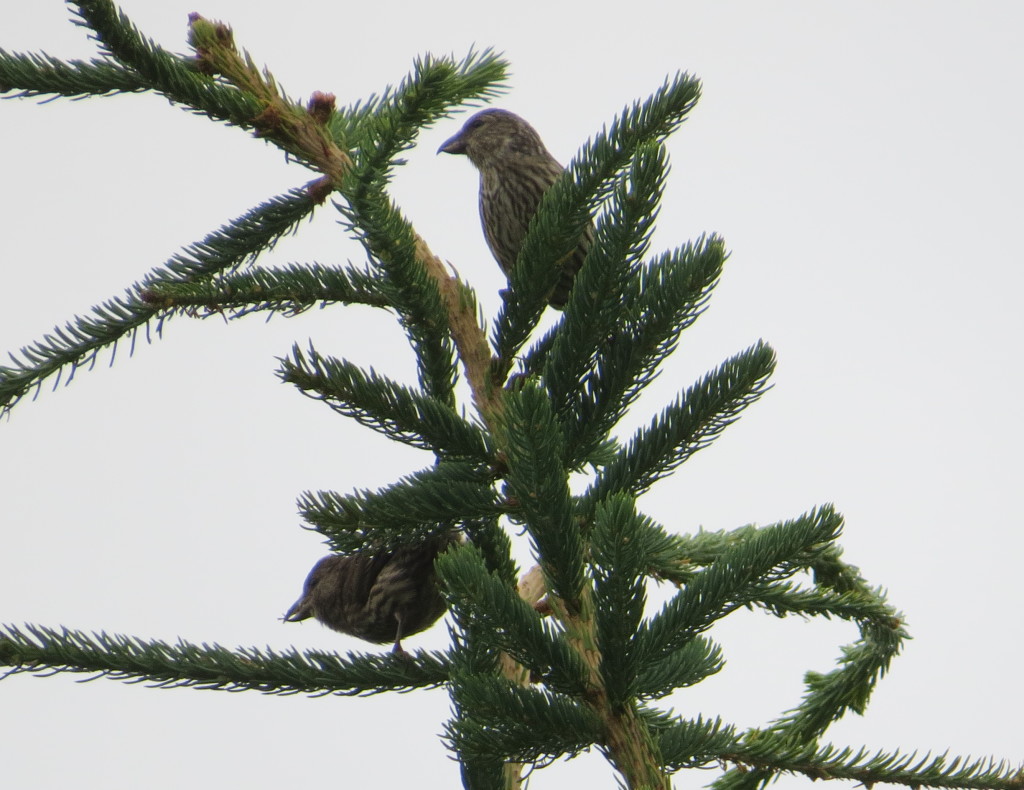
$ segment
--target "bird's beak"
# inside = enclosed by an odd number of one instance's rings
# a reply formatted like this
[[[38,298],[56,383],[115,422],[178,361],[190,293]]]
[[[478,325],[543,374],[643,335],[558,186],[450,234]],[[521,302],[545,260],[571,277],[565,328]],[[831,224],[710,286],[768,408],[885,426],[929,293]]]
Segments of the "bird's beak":
[[[439,147],[437,153],[462,154],[466,154],[466,146],[465,142],[462,138],[462,132],[449,139]]]
[[[287,612],[282,619],[286,622],[297,622],[307,619],[313,615],[312,609],[306,596],[302,596]]]

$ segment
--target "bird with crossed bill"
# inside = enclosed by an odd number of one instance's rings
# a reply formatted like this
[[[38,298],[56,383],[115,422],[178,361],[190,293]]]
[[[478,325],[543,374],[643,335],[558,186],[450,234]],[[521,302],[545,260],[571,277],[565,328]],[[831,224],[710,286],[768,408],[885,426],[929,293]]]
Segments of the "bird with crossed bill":
[[[283,617],[285,622],[298,622],[312,617],[331,629],[377,644],[392,642],[394,653],[405,654],[400,642],[403,638],[431,627],[446,611],[446,603],[439,589],[433,563],[439,553],[461,540],[457,533],[447,533],[390,550],[375,551],[367,550],[348,555],[329,555],[316,563],[306,578],[302,595]]]
[[[543,195],[565,170],[550,153],[533,127],[519,116],[501,109],[486,109],[471,116],[459,132],[440,146],[438,152],[467,156],[480,173],[479,210],[487,244],[506,277],[516,262],[528,228]],[[560,263],[563,272],[548,297],[549,304],[559,310],[565,306],[575,276],[582,265],[593,239],[594,229],[590,222],[576,246]]]

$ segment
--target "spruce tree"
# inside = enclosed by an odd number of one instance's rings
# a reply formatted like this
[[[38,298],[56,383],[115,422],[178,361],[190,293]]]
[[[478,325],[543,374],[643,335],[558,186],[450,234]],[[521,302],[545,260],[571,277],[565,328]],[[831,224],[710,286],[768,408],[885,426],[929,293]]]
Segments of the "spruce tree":
[[[436,566],[451,613],[451,646],[441,652],[335,654],[165,642],[41,626],[0,629],[0,662],[12,672],[72,672],[211,689],[349,695],[445,686],[454,705],[444,741],[460,763],[466,788],[517,788],[527,767],[596,747],[629,788],[667,788],[675,771],[720,765],[719,790],[761,787],[784,772],[820,779],[957,788],[1015,788],[1024,784],[1019,768],[1004,763],[830,745],[823,739],[829,725],[850,711],[860,713],[906,636],[900,614],[840,554],[841,516],[827,504],[771,525],[685,535],[642,511],[641,496],[715,438],[767,390],[776,356],[764,342],[741,351],[679,393],[632,436],[619,438],[614,430],[707,304],[727,257],[724,241],[712,234],[659,253],[649,244],[668,170],[664,140],[679,127],[700,98],[698,80],[681,73],[623,111],[579,150],[562,179],[546,193],[489,329],[472,291],[419,236],[389,194],[389,178],[419,133],[467,103],[497,94],[507,65],[489,50],[461,58],[423,56],[401,84],[341,108],[328,93],[297,104],[234,41],[229,27],[193,15],[190,36],[194,57],[174,56],[148,39],[108,0],[86,0],[72,4],[102,50],[94,60],[63,62],[42,54],[0,53],[0,90],[16,96],[79,97],[146,91],[267,140],[320,176],[302,187],[263,202],[171,258],[129,289],[14,355],[0,370],[0,405],[6,412],[44,381],[69,377],[105,349],[171,317],[294,315],[316,306],[372,305],[393,313],[416,355],[418,382],[415,388],[317,349],[295,347],[280,359],[280,379],[386,437],[432,453],[432,463],[378,491],[310,491],[299,497],[301,515],[339,553],[378,550],[456,531],[468,538],[439,556]],[[740,607],[776,615],[835,618],[855,623],[860,633],[829,674],[807,673],[805,696],[775,720],[748,731],[720,719],[690,718],[667,711],[658,701],[719,671],[725,659],[710,629]],[[251,264],[317,209],[337,212],[365,250],[366,265],[261,267]],[[597,217],[594,242],[558,322],[547,332],[537,330],[558,267],[592,217]],[[511,558],[516,535],[528,540],[537,566],[522,571]],[[657,612],[645,605],[654,581],[679,588]],[[461,404],[455,388],[463,376],[472,402]]]

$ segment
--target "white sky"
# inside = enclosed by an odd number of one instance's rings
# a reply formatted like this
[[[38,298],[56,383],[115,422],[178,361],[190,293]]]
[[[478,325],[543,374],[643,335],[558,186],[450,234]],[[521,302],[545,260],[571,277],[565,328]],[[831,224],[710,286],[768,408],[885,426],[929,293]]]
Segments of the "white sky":
[[[710,307],[622,432],[626,434],[709,368],[763,336],[780,354],[774,388],[716,443],[640,502],[672,530],[717,529],[789,518],[830,500],[846,515],[845,554],[906,613],[913,638],[877,691],[865,718],[841,722],[829,732],[834,743],[1020,758],[1019,582],[1021,452],[1021,258],[1024,7],[1014,2],[790,3],[516,3],[503,13],[487,2],[361,3],[122,0],[140,29],[171,50],[183,51],[188,12],[231,22],[238,40],[297,98],[328,90],[344,105],[403,77],[418,52],[465,54],[472,44],[503,50],[512,63],[511,93],[496,103],[528,118],[563,163],[626,103],[648,96],[669,73],[684,69],[704,79],[704,99],[670,144],[673,169],[654,246],[673,247],[706,231],[721,232],[733,254]],[[31,622],[168,640],[347,650],[366,646],[316,625],[279,622],[323,546],[295,515],[295,497],[305,489],[378,487],[429,462],[281,386],[272,371],[296,341],[412,382],[412,359],[401,333],[387,314],[341,307],[291,320],[171,321],[165,339],[78,374],[72,387],[20,404],[0,428],[0,622]],[[4,266],[0,350],[16,350],[121,289],[224,221],[313,176],[244,132],[189,115],[151,95],[40,104],[26,99],[0,102],[0,265]],[[278,697],[175,690],[22,675],[0,682],[0,754],[5,788],[147,787],[458,786],[457,768],[436,737],[450,709],[445,691],[366,699]],[[798,702],[805,670],[827,671],[856,630],[846,624],[778,620],[744,612],[713,631],[730,662],[719,676],[668,701],[678,711],[757,727]],[[484,244],[476,215],[476,175],[467,161],[432,153],[462,122],[457,118],[426,133],[395,181],[395,195],[429,245],[479,288],[484,308],[493,315],[502,278]],[[88,58],[94,50],[60,3],[0,1],[4,49]],[[328,206],[264,262],[363,260]],[[537,772],[530,787],[615,787],[615,777],[598,757],[587,756]],[[439,626],[407,644],[441,649],[447,633]],[[678,773],[677,787],[700,787],[716,773]]]

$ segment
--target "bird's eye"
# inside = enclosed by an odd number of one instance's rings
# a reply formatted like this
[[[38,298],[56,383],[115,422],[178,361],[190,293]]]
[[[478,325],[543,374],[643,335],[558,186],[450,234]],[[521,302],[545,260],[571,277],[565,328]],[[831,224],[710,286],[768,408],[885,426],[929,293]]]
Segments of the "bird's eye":
[[[485,123],[483,119],[479,118],[473,119],[468,123],[468,129],[476,129],[482,127]]]

